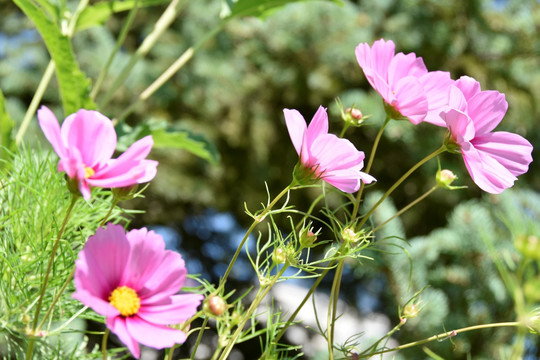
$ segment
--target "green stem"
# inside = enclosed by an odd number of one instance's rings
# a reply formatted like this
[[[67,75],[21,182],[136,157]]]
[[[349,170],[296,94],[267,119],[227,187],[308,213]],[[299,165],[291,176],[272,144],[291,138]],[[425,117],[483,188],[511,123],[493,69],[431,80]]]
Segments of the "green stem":
[[[500,323],[495,323],[479,325],[472,326],[446,332],[421,340],[398,346],[398,347],[383,350],[368,354],[364,357],[368,357],[385,353],[397,351],[428,343],[437,340],[442,341],[455,336],[461,333],[463,333],[476,330],[493,328],[500,327],[521,327],[524,325],[520,322],[504,322]]]
[[[380,224],[372,230],[373,234],[375,232],[394,219],[400,216],[418,203],[423,200],[432,193],[439,187],[437,186],[433,186],[432,188],[400,210],[391,217],[382,223]]]
[[[208,33],[195,45],[189,48],[167,69],[149,86],[138,96],[137,100],[127,107],[117,118],[113,119],[115,123],[123,119],[133,111],[140,103],[145,101],[152,95],[183,67],[204,44],[207,41],[218,33],[228,21],[224,20],[215,28]]]
[[[184,3],[182,0],[172,0],[172,1],[155,24],[151,33],[147,36],[131,58],[127,65],[122,70],[119,76],[115,80],[112,86],[105,95],[101,103],[101,107],[106,106],[118,89],[124,82],[133,68],[140,59],[147,55],[148,53],[163,33],[171,24],[175,19],[179,13]]]
[[[265,217],[272,209],[275,204],[286,194],[290,191],[295,184],[293,180],[293,182],[280,192],[276,197],[256,218],[246,232],[233,257],[223,277],[220,282],[220,285],[214,293],[219,293],[223,288],[228,277],[231,271],[233,266],[239,255],[249,236],[254,229]]]
[[[54,61],[50,60],[48,65],[44,73],[25,115],[19,128],[16,135],[15,140],[17,147],[21,144],[23,138],[28,128],[29,124],[37,110],[37,108],[41,101],[51,79],[54,73],[55,67]]]
[[[75,268],[73,268],[73,269],[68,276],[65,281],[58,293],[53,300],[53,301],[44,317],[37,327],[35,331],[39,331],[45,323],[47,318],[50,316],[55,305],[58,301],[65,290],[73,278],[75,270]]]
[[[41,309],[43,299],[52,267],[54,262],[54,258],[58,249],[60,242],[69,218],[76,202],[78,200],[78,196],[72,196],[71,202],[68,209],[52,249],[48,265],[40,292],[36,308],[32,325],[32,335],[27,349],[26,358],[28,360],[32,359],[33,350],[35,339],[35,333],[38,323],[39,316]]]
[[[417,169],[422,165],[431,159],[437,156],[443,152],[446,151],[446,147],[443,145],[438,149],[421,160],[410,169],[399,179],[386,191],[377,202],[369,211],[368,213],[364,215],[357,228],[361,228],[377,208],[396,188],[400,185]]]
[[[166,358],[167,360],[171,360],[173,359],[173,355],[175,348],[177,344],[175,344],[169,349],[168,354]]]
[[[327,268],[321,273],[310,289],[294,312],[291,315],[280,331],[273,340],[276,345],[278,342],[285,333],[287,329],[294,321],[296,317],[303,307],[307,301],[315,291],[326,275],[333,267],[335,262],[334,260],[329,263]],[[264,359],[269,347],[268,346],[266,351],[261,355],[260,360]]]
[[[227,359],[236,341],[242,332],[245,325],[259,305],[276,282],[278,280],[288,267],[288,264],[284,264],[284,265],[277,274],[273,277],[271,282],[260,288],[255,298],[251,304],[247,311],[243,316],[242,320],[237,327],[237,328],[233,335],[229,340],[219,359],[223,360]]]
[[[376,136],[370,155],[369,159],[364,172],[368,174],[370,172],[379,143],[385,128],[391,119],[388,114],[382,126]],[[361,182],[361,186],[357,194],[351,218],[352,223],[356,217],[358,213],[359,208],[363,191],[365,186],[364,182]]]
[[[361,354],[358,355],[361,357],[365,354],[371,356],[370,354],[371,349],[377,349],[378,344],[380,344],[384,339],[389,338],[396,332],[400,330],[400,328],[406,323],[404,322],[400,322],[389,332],[383,336],[372,345],[361,353]]]
[[[195,358],[196,352],[200,343],[202,339],[202,336],[204,332],[209,319],[208,317],[205,317],[197,338],[195,343],[193,347],[192,354],[190,358],[192,360]],[[171,359],[168,360],[172,360],[172,357]]]
[[[107,352],[107,343],[109,332],[110,332],[108,328],[107,327],[103,335],[101,346],[102,352],[102,356],[103,360],[107,360],[108,359]]]
[[[116,42],[115,47],[111,53],[104,67],[100,73],[96,82],[91,91],[90,96],[91,99],[94,100],[104,80],[108,74],[108,71],[116,54],[122,45],[125,39],[133,21],[136,13],[139,7],[140,0],[136,0],[134,7],[130,11],[126,20],[122,28],[118,38]]]
[[[333,360],[333,352],[334,330],[334,326],[336,319],[337,306],[339,295],[339,290],[344,266],[344,262],[345,258],[341,258],[338,263],[338,264],[333,282],[330,297],[329,306],[327,314],[327,339],[329,355],[329,360]]]
[[[119,200],[115,199],[111,202],[111,207],[110,207],[108,212],[104,218],[103,219],[99,226],[99,227],[103,227],[110,216],[115,206],[117,205],[118,201]]]

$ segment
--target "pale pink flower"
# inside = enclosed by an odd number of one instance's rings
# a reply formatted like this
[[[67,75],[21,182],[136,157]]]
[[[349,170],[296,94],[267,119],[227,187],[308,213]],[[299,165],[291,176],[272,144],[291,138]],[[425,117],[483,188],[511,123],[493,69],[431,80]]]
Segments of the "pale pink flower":
[[[460,78],[449,91],[449,106],[440,113],[450,132],[452,140],[458,147],[464,159],[465,164],[474,182],[483,190],[487,192],[497,194],[514,185],[517,176],[528,171],[529,165],[532,161],[532,145],[525,139],[519,135],[507,132],[495,132],[491,131],[500,123],[506,112],[508,107],[504,94],[494,91],[481,91],[479,82],[472,78],[464,76]]]
[[[109,224],[106,228],[99,228],[94,235],[90,237],[76,260],[75,279],[76,292],[72,296],[106,318],[106,325],[127,347],[137,359],[140,355],[139,343],[159,349],[171,347],[186,340],[186,333],[168,326],[181,323],[193,317],[204,296],[198,294],[178,294],[185,282],[187,273],[182,257],[177,252],[166,250],[163,239],[155,233],[146,229],[132,230],[126,234],[122,226]]]
[[[80,109],[77,113],[69,115],[64,121],[61,128],[54,114],[47,107],[42,106],[38,112],[40,127],[60,158],[57,170],[65,172],[72,179],[77,181],[78,189],[87,201],[91,195],[90,186],[109,188],[125,187],[152,180],[156,173],[157,161],[145,159],[152,147],[153,141],[152,136],[147,136],[137,141],[116,159],[111,159],[116,147],[117,139],[115,130],[110,119],[96,111]]]
[[[360,43],[355,49],[357,60],[371,86],[381,95],[384,101],[391,110],[394,118],[407,117],[414,125],[424,121],[441,126],[445,126],[444,122],[438,116],[441,108],[447,104],[448,95],[448,88],[453,82],[449,73],[440,71],[428,72],[421,57],[417,57],[414,53],[406,54],[401,53],[395,54],[395,44],[390,40],[379,39],[371,47],[366,43]]]
[[[315,179],[321,179],[341,190],[350,193],[357,191],[360,187],[360,180],[367,184],[377,180],[371,176],[360,171],[363,167],[364,153],[357,150],[349,140],[338,138],[335,134],[328,134],[328,119],[326,109],[320,106],[308,128],[305,120],[297,110],[284,109],[285,120],[291,140],[298,154],[303,168]]]

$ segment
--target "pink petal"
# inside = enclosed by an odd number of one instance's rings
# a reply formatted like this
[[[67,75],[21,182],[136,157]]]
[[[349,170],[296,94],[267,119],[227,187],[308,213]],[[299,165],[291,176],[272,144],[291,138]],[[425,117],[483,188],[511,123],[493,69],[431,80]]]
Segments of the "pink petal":
[[[306,134],[307,127],[305,119],[302,116],[297,110],[284,109],[283,111],[284,113],[286,124],[291,140],[298,154],[300,155],[302,150],[302,145],[305,132]]]
[[[416,77],[408,76],[399,80],[394,90],[396,94],[397,101],[396,108],[402,115],[408,118],[413,124],[417,124],[423,121],[428,111],[428,105],[422,85]]]
[[[122,279],[124,270],[126,267],[130,249],[123,227],[119,225],[108,224],[106,228],[99,228],[94,235],[89,238],[79,256],[76,262],[75,282],[77,290],[81,289],[87,291],[94,296],[102,299],[107,300],[113,290],[118,287]]]
[[[329,175],[324,178],[324,180],[333,186],[344,192],[349,193],[353,193],[359,190],[360,186],[360,180],[357,172],[349,170],[340,170],[333,172]]]
[[[119,317],[106,318],[106,324],[109,329],[118,336],[121,341],[125,344],[134,357],[138,359],[140,356],[140,349],[139,345],[128,329],[126,323],[128,318],[126,318],[119,316]]]
[[[475,134],[474,129],[474,125],[469,117],[464,113],[454,109],[448,109],[445,111],[441,112],[440,116],[446,123],[449,130],[457,144],[461,145],[468,142],[473,138]]]
[[[328,133],[328,118],[326,108],[319,106],[317,111],[307,128],[305,140],[305,145],[310,149],[314,141],[319,137]]]
[[[447,126],[443,119],[439,115],[441,110],[448,105],[450,87],[454,82],[451,78],[449,72],[435,71],[434,72],[430,72],[420,77],[419,80],[423,87],[428,103],[428,112],[424,121],[439,126]]]
[[[98,187],[111,188],[130,186],[135,184],[147,182],[153,179],[156,175],[158,162],[151,160],[144,160],[130,164],[126,162],[118,164],[117,159],[110,159],[105,168],[104,169],[112,176],[105,176],[103,172],[99,170],[92,177],[87,179],[87,181],[90,185]]]
[[[511,172],[515,176],[521,175],[527,172],[532,159],[531,155],[533,148],[529,141],[519,135],[507,132],[495,132],[475,137],[472,143],[477,150],[487,154]]]
[[[463,76],[455,82],[455,84],[460,90],[463,94],[466,99],[469,99],[481,91],[480,83],[478,81],[471,77],[465,76]]]
[[[178,324],[191,318],[196,312],[198,307],[204,298],[204,296],[199,294],[182,294],[180,295],[173,295],[168,299],[169,303],[162,305],[142,305],[137,315],[140,317],[150,323],[165,325]]]
[[[402,53],[398,53],[392,60],[388,68],[388,83],[391,88],[396,88],[398,81],[407,76],[419,77],[428,72],[421,58],[417,58],[415,54],[411,53],[406,55]]]
[[[355,52],[357,60],[371,86],[382,95],[380,87],[381,84],[388,84],[388,68],[395,53],[395,46],[393,42],[380,39],[381,40],[375,41],[372,48],[367,43],[361,43],[356,47]]]
[[[312,146],[311,151],[315,163],[319,165],[321,171],[325,172],[340,169],[348,169],[355,167],[362,166],[364,158],[365,157],[363,152],[357,150],[353,144],[348,139],[341,139],[333,134],[327,134],[316,139]]]
[[[60,158],[64,158],[68,155],[64,144],[61,137],[60,131],[60,127],[58,121],[52,111],[43,105],[38,111],[37,114],[40,126],[45,136],[50,143],[57,154]]]
[[[77,291],[71,295],[73,298],[78,300],[86,306],[90,307],[97,313],[103,316],[108,317],[112,317],[119,316],[120,314],[119,310],[118,310],[108,302],[99,297],[94,296],[91,292],[84,290],[84,287],[89,287],[89,284],[85,281],[88,279],[83,279],[82,280],[80,276],[76,281]]]
[[[508,106],[508,104],[505,99],[505,95],[495,91],[482,91],[471,98],[467,99],[468,105],[468,112],[475,125],[476,133],[479,134],[485,134],[493,130],[500,122],[506,113]]]
[[[110,119],[96,111],[80,109],[78,112],[67,117],[62,125],[61,134],[64,142],[68,148],[76,148],[80,151],[84,164],[88,167],[96,168],[96,165],[104,163],[112,157],[116,146],[116,134],[114,128]]]
[[[160,325],[150,323],[137,316],[127,317],[126,322],[127,332],[137,341],[142,344],[147,346],[159,349],[171,347],[176,344],[185,342],[187,337],[185,333],[179,330]]]
[[[479,151],[472,146],[472,144],[465,144],[461,149],[466,166],[474,182],[483,190],[490,193],[497,194],[512,186],[517,179],[511,172],[490,156]]]

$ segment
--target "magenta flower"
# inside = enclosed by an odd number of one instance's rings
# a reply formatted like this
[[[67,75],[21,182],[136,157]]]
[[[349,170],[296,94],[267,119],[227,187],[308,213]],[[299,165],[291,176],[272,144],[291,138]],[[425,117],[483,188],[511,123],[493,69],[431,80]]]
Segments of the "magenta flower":
[[[360,171],[363,167],[364,153],[357,150],[349,140],[339,138],[333,134],[328,134],[328,119],[326,111],[321,105],[307,128],[305,120],[297,110],[284,109],[285,120],[291,140],[299,156],[302,167],[310,178],[321,179],[341,190],[348,193],[356,192],[360,187],[360,180],[367,184],[377,180],[371,176]]]
[[[183,322],[193,317],[204,296],[197,294],[177,294],[184,284],[187,272],[182,257],[174,251],[166,250],[163,239],[155,233],[146,229],[132,230],[126,234],[122,226],[109,224],[106,228],[99,228],[94,235],[90,237],[76,260],[75,279],[76,292],[72,296],[106,318],[106,326],[118,336],[136,358],[140,356],[139,343],[159,349],[171,347],[177,343],[183,343],[186,339],[186,333],[167,326]]]
[[[491,132],[498,125],[506,113],[508,106],[504,95],[496,91],[481,91],[479,82],[472,78],[464,76],[460,78],[450,90],[448,107],[439,114],[450,130],[451,139],[459,149],[464,159],[465,164],[474,182],[483,190],[487,192],[497,194],[514,185],[517,176],[528,171],[528,167],[532,160],[532,145],[525,139],[519,135],[507,132]]]
[[[69,177],[77,182],[78,189],[86,200],[90,199],[91,193],[90,186],[109,188],[125,187],[152,180],[156,173],[157,162],[145,159],[152,147],[153,141],[151,136],[144,137],[136,142],[115,160],[111,158],[115,150],[117,141],[115,130],[110,119],[96,111],[82,109],[66,118],[61,128],[54,114],[47,107],[42,106],[37,114],[41,128],[47,138],[60,158],[57,170],[65,172]]]
[[[372,48],[366,43],[360,43],[356,48],[356,54],[357,60],[371,86],[381,95],[393,118],[407,117],[414,125],[424,121],[441,126],[446,126],[439,116],[440,109],[447,104],[448,94],[448,88],[453,82],[449,73],[440,71],[428,72],[422,60],[413,53],[406,55],[402,53],[395,54],[395,45],[391,40],[387,41],[382,39],[374,42]]]

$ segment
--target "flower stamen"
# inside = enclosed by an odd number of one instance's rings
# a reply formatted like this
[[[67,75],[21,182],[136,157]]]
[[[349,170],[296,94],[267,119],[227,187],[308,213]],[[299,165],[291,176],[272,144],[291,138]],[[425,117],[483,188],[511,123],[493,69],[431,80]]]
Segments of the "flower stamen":
[[[85,179],[87,179],[94,175],[95,173],[95,171],[90,167],[85,167],[84,172],[85,170]]]
[[[140,299],[135,291],[131,288],[126,286],[122,286],[117,288],[110,293],[109,300],[110,304],[120,311],[120,314],[125,317],[131,316],[137,313],[140,307]]]

